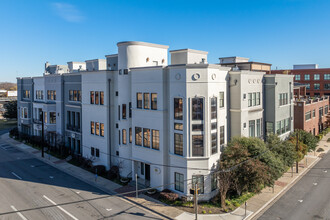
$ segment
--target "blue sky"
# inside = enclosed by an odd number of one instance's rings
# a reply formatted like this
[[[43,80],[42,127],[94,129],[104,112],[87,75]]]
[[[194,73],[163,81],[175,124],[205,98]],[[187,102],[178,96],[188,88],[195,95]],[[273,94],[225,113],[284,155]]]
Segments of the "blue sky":
[[[273,63],[273,69],[291,68],[293,64],[312,63],[317,63],[322,67],[330,67],[330,0],[239,0],[215,1],[145,0],[141,1],[109,0],[95,0],[57,1],[35,0],[31,1],[21,0],[0,0],[0,81],[10,81],[15,82],[17,76],[34,76],[43,74],[45,60],[55,64],[64,64],[68,61],[83,61],[88,59],[103,58],[107,54],[117,53],[116,42],[129,40],[142,41],[170,45],[170,50],[188,48],[209,51],[208,63],[217,63],[219,57],[232,56],[239,56],[248,57],[255,61]]]

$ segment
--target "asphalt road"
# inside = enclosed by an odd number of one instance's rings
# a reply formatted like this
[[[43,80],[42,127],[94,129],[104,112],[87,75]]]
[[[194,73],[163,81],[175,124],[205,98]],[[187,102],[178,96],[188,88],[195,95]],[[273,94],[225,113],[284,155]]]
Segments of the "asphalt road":
[[[148,212],[120,199],[115,197],[111,197],[95,200],[57,206],[49,208],[39,209],[43,206],[54,205],[107,196],[106,193],[71,176],[19,150],[4,143],[0,143],[0,219],[37,220],[46,219],[67,220],[86,219],[160,219]],[[33,209],[30,211],[26,211],[12,214],[2,215],[2,213],[9,212],[15,210],[23,210],[25,209]]]
[[[290,189],[277,201],[260,217],[257,219],[262,220],[281,219],[290,220],[306,220],[313,219],[317,220],[322,219],[330,219],[330,154],[327,154],[312,168]]]

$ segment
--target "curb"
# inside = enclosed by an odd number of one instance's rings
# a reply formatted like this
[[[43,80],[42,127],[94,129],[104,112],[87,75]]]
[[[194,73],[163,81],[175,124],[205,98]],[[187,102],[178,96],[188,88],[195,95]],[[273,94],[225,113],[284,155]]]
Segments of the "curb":
[[[57,165],[50,161],[45,158],[41,158],[37,156],[30,152],[26,151],[26,150],[19,147],[12,143],[8,142],[4,140],[6,143],[27,153],[37,159],[48,164],[49,165],[63,172],[76,178],[85,183],[97,188],[105,193],[122,200],[147,212],[154,215],[159,217],[162,219],[172,219],[172,217],[167,216],[162,213],[160,213],[142,205],[126,197],[122,196],[117,196],[115,191],[107,189],[101,186],[95,185],[95,183],[91,181],[82,178],[72,173],[61,167],[58,167]],[[0,136],[1,140],[2,139],[4,135],[8,134],[6,133]],[[46,152],[44,156],[48,155]]]
[[[248,218],[244,218],[250,220],[252,219],[261,212],[264,211],[265,211],[270,207],[267,207],[270,203],[277,199],[279,199],[283,194],[284,196],[284,192],[288,190],[296,184],[305,174],[311,168],[318,162],[322,159],[319,157],[309,165],[306,169],[293,179],[293,181],[288,185],[284,187],[281,191],[277,193],[278,194],[266,203],[259,209]]]

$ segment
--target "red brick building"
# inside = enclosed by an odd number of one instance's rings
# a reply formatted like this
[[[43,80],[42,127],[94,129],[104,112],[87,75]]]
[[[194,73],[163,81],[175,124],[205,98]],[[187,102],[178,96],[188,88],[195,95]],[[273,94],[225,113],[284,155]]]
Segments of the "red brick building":
[[[313,97],[317,96],[321,97],[325,95],[330,97],[330,68],[317,68],[313,69],[302,69],[280,70],[272,70],[267,73],[276,74],[286,74],[295,75],[294,80],[294,82],[296,82],[307,85],[306,86],[306,94],[309,96]]]
[[[294,129],[302,129],[315,135],[318,135],[321,130],[325,129],[328,125],[329,102],[329,97],[323,97],[321,98],[317,98],[313,99],[309,98],[296,98],[294,109]]]

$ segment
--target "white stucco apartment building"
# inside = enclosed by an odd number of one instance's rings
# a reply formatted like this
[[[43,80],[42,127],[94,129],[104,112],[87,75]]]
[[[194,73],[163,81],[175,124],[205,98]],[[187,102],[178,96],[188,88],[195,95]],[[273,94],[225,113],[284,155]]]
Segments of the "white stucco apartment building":
[[[118,51],[114,54],[105,56],[106,59],[95,59],[82,62],[68,62],[68,66],[64,65],[50,65],[46,63],[44,76],[26,79],[18,78],[18,103],[22,118],[18,123],[20,131],[31,134],[29,124],[30,100],[28,91],[32,90],[32,97],[40,97],[32,103],[35,114],[33,118],[38,119],[38,111],[53,111],[56,115],[56,124],[48,127],[58,133],[65,134],[65,143],[75,153],[92,160],[93,165],[104,165],[108,170],[112,166],[119,166],[120,176],[134,179],[137,174],[139,183],[160,189],[168,188],[182,195],[191,196],[190,191],[197,182],[201,191],[200,200],[208,200],[216,194],[216,180],[211,173],[215,170],[223,148],[232,136],[247,136],[264,138],[265,104],[264,73],[270,68],[270,64],[248,62],[248,58],[234,57],[221,58],[219,64],[209,64],[207,60],[208,53],[204,51],[185,49],[168,51],[168,46],[143,42],[129,41],[117,43]],[[40,126],[37,122],[34,126],[34,135],[40,135]],[[267,114],[267,120],[276,114],[276,110]],[[278,82],[288,84],[289,77]],[[56,91],[56,100],[52,100],[52,91]],[[290,118],[284,112],[283,118]],[[169,63],[169,52],[172,58]],[[39,90],[44,92],[41,97]],[[267,105],[271,106],[270,99]]]

